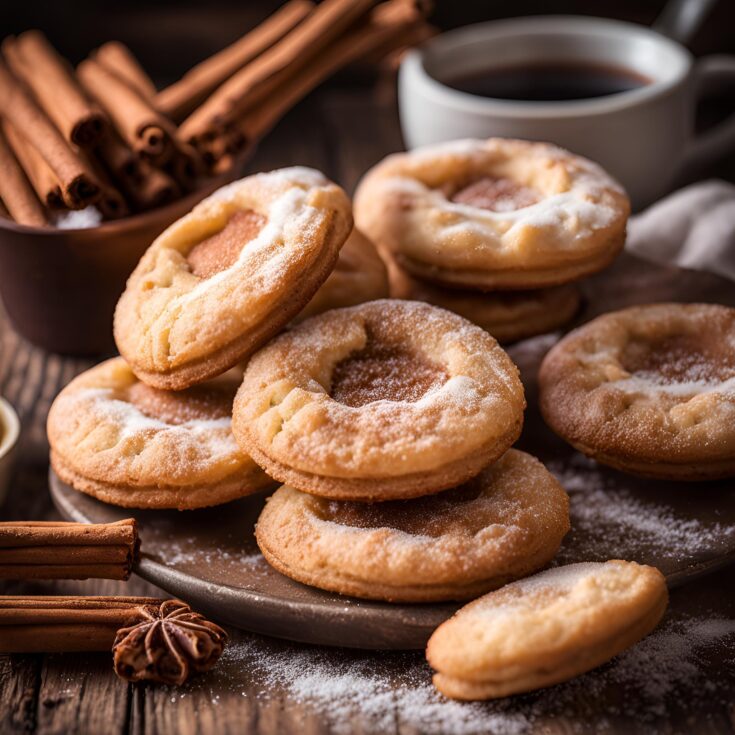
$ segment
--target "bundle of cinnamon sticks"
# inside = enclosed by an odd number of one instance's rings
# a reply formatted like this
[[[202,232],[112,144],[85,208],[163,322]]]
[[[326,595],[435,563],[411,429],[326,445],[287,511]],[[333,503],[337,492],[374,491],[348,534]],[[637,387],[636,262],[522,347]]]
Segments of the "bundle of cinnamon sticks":
[[[50,521],[14,521],[0,522],[0,579],[82,579],[95,578],[125,580],[129,577],[138,554],[140,544],[135,520],[133,518],[106,524],[92,524]]]
[[[39,30],[4,39],[0,64],[0,212],[7,211],[18,223],[35,226],[54,224],[60,213],[91,207],[99,219],[114,219],[158,207],[205,185],[208,177],[229,173],[292,106],[336,71],[358,60],[377,61],[426,39],[433,32],[426,20],[426,3],[412,0],[290,0],[274,14],[230,46],[192,68],[179,81],[159,91],[127,47],[112,41],[97,49],[75,69],[58,54]]]

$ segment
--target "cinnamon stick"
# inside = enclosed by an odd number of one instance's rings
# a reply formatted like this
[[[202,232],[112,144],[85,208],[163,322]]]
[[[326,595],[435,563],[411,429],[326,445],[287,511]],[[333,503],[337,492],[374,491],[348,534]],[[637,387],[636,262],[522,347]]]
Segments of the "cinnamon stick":
[[[110,651],[119,629],[138,623],[145,618],[143,607],[147,605],[161,606],[162,601],[154,598],[136,597],[36,597],[2,596],[0,600],[0,653]]]
[[[175,153],[165,167],[166,171],[172,176],[182,190],[189,191],[196,189],[200,179],[207,174],[205,163],[199,151],[189,144],[174,137],[173,141]]]
[[[369,23],[344,35],[296,73],[283,81],[262,103],[251,110],[233,126],[245,140],[254,141],[265,135],[287,110],[337,70],[378,49],[386,50],[403,39],[406,30],[420,19],[418,12],[408,3],[400,1],[377,6],[371,14]]]
[[[100,578],[124,580],[128,578],[138,553],[139,543],[135,519],[128,519],[108,524],[95,524],[25,521],[0,523],[0,578],[11,579],[25,579],[34,578],[55,579],[66,578],[75,579]]]
[[[77,82],[67,61],[60,56],[40,31],[32,30],[20,35],[16,40],[7,39],[1,47],[12,70],[32,91],[40,106],[69,143],[81,146],[93,146],[104,132],[105,120],[100,109],[88,100]]]
[[[234,43],[195,66],[179,80],[157,94],[154,99],[155,108],[175,120],[180,120],[189,113],[220,85],[240,69],[265,51],[301,22],[314,9],[314,3],[309,0],[291,0],[261,24]]]
[[[110,129],[100,142],[95,151],[115,180],[122,181],[138,181],[141,177],[141,164],[138,155],[122,140],[117,132]]]
[[[71,204],[73,208],[79,208],[93,202],[99,194],[99,186],[92,173],[75,153],[61,134],[38,106],[24,87],[11,73],[5,64],[0,60],[0,108],[6,118],[25,139],[37,149],[59,180],[65,201]]]
[[[63,197],[59,181],[44,159],[32,145],[16,131],[8,121],[4,120],[2,124],[2,129],[9,145],[31,184],[39,200],[48,208],[58,209],[66,207]]]
[[[296,67],[300,66],[307,60],[319,56],[323,49],[366,13],[375,4],[375,0],[324,0],[308,17],[281,40],[233,76],[213,93],[206,102],[186,119],[180,127],[180,135],[186,140],[196,145],[200,140],[205,139],[264,97]]]
[[[133,202],[137,209],[148,210],[167,204],[180,197],[181,191],[175,180],[166,172],[153,166],[146,161],[140,161],[140,176],[138,180],[121,182],[129,199]]]
[[[102,214],[105,219],[118,219],[127,216],[130,212],[128,205],[122,194],[112,182],[100,163],[92,154],[85,156],[85,159],[95,173],[100,186],[100,195],[95,204]]]
[[[93,58],[119,77],[135,90],[145,99],[150,99],[156,96],[157,91],[153,82],[128,47],[117,41],[111,41],[102,45],[92,54]]]
[[[140,154],[152,160],[162,161],[171,153],[171,143],[172,125],[159,113],[132,87],[96,60],[88,58],[77,67],[77,73],[87,92],[95,98],[111,118],[112,122],[127,144]]]
[[[97,151],[106,168],[121,188],[126,198],[136,210],[146,210],[161,206],[174,200],[180,195],[180,187],[171,175],[151,165],[147,160],[139,158],[133,150],[119,137],[114,130],[103,139]]]
[[[0,195],[6,208],[14,220],[21,224],[33,226],[43,226],[48,224],[43,209],[21,167],[10,149],[3,133],[0,130]]]

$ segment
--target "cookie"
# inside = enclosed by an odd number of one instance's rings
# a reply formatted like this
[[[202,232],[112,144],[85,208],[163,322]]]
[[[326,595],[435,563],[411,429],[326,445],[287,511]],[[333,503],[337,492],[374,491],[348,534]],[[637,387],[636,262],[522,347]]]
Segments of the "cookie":
[[[434,685],[447,697],[464,700],[492,699],[534,690],[564,681],[597,667],[640,640],[654,629],[664,614],[669,599],[664,577],[656,568],[614,559],[604,563],[581,563],[551,569],[496,590],[465,606],[433,633],[427,648],[427,659],[435,670]]]
[[[415,497],[454,487],[479,473],[481,469],[502,455],[520,434],[525,400],[516,366],[488,333],[454,314],[423,303],[394,300],[380,300],[315,316],[276,338],[251,358],[233,408],[233,430],[240,446],[275,479],[308,493],[336,499],[373,501]]]
[[[358,230],[354,229],[341,249],[335,268],[312,299],[293,321],[297,322],[331,309],[356,305],[364,302],[389,297],[388,273],[385,264],[372,243]]]
[[[264,472],[237,447],[231,431],[231,405],[241,374],[225,375],[206,384],[175,393],[152,388],[138,380],[122,358],[113,358],[81,374],[63,389],[52,405],[47,425],[52,467],[61,480],[102,501],[125,507],[191,509],[219,504],[250,494],[273,484]]]
[[[475,291],[443,287],[413,278],[394,263],[388,261],[391,296],[395,298],[422,301],[447,309],[464,317],[486,330],[501,343],[509,343],[556,330],[571,320],[579,310],[581,299],[580,290],[574,284],[524,291],[510,291],[479,293]]]
[[[256,525],[256,540],[267,561],[280,572],[300,582],[342,594],[394,602],[420,602],[469,599],[540,569],[552,559],[569,527],[568,495],[539,461],[525,453],[510,448],[503,457],[462,486],[422,498],[381,503],[362,503],[326,500],[283,486],[269,499]]]
[[[343,191],[315,170],[297,167],[247,177],[215,192],[157,238],[137,265],[117,306],[114,322],[114,337],[120,352],[140,379],[156,388],[180,390],[217,375],[246,359],[299,313],[330,274],[352,226],[351,205]]]
[[[580,451],[602,463],[637,475],[674,480],[705,480],[735,476],[735,309],[719,305],[667,303],[633,307],[603,315],[570,333],[547,354],[539,372],[540,404],[545,420],[554,431]]]
[[[565,283],[598,271],[608,265],[622,249],[630,206],[627,196],[617,183],[596,164],[549,144],[495,138],[487,140],[460,140],[389,156],[367,173],[357,189],[354,206],[356,224],[376,245],[388,247],[402,268],[419,278],[450,286],[483,290],[538,288]]]

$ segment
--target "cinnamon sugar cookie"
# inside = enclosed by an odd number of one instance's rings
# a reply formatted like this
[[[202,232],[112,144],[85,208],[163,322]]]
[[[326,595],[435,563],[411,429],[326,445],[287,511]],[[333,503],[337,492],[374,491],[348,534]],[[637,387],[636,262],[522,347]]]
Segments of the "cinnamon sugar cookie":
[[[466,481],[507,450],[520,433],[525,402],[517,368],[489,334],[453,313],[417,302],[382,300],[317,315],[277,338],[251,358],[234,405],[233,428],[238,444],[276,479],[308,493],[337,499],[384,500],[414,497],[436,492]]]
[[[311,300],[296,318],[296,322],[331,309],[352,306],[364,302],[388,297],[389,289],[387,269],[375,247],[359,230],[354,229],[341,249],[335,268]]]
[[[580,451],[607,465],[640,475],[677,480],[699,480],[735,476],[735,309],[711,304],[681,304],[671,303],[633,307],[603,315],[569,334],[550,351],[541,365],[539,377],[541,411],[551,428]]]
[[[434,684],[445,696],[465,700],[491,699],[534,690],[564,681],[597,667],[640,640],[653,630],[664,614],[668,601],[665,579],[657,569],[632,562],[616,560],[603,563],[581,563],[551,569],[503,587],[465,606],[435,631],[428,643],[427,658],[435,671]]]
[[[508,291],[489,293],[482,293],[438,286],[413,278],[394,263],[389,262],[389,272],[391,296],[395,298],[423,301],[457,313],[486,330],[501,343],[512,342],[556,330],[572,319],[579,309],[581,300],[579,289],[573,284],[527,291]]]
[[[355,195],[355,218],[358,227],[379,246],[387,246],[402,267],[419,278],[449,285],[483,290],[506,289],[531,289],[568,282],[598,271],[610,263],[623,246],[630,206],[623,189],[596,164],[549,144],[503,139],[456,141],[389,156],[366,174]]]
[[[154,387],[180,390],[219,374],[248,357],[295,316],[328,277],[352,225],[350,203],[343,191],[314,170],[296,167],[248,177],[216,191],[158,237],[137,265],[117,306],[114,325],[116,344],[139,378]]]
[[[410,602],[469,599],[543,567],[553,557],[569,527],[568,498],[561,486],[539,461],[525,453],[510,449],[504,456],[463,486],[427,497],[375,504],[325,500],[283,485],[268,501],[256,525],[256,539],[267,561],[279,571],[303,583],[343,594],[373,599]]]
[[[105,502],[126,507],[190,509],[214,505],[247,495],[272,484],[272,480],[237,447],[231,431],[231,405],[241,375],[228,374],[206,384],[177,393],[158,390],[138,381],[123,358],[113,358],[83,373],[63,389],[51,407],[47,426],[53,469],[64,482]]]

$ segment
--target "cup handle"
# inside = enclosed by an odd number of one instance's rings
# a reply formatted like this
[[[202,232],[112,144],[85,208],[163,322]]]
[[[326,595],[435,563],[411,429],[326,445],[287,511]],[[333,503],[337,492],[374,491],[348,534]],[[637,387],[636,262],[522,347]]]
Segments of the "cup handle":
[[[698,169],[735,148],[735,114],[731,114],[729,117],[695,138],[685,151],[682,166],[683,171]],[[713,55],[699,59],[696,63],[694,71],[695,77],[695,103],[699,102],[709,91],[728,84],[735,85],[735,56],[727,55]]]

